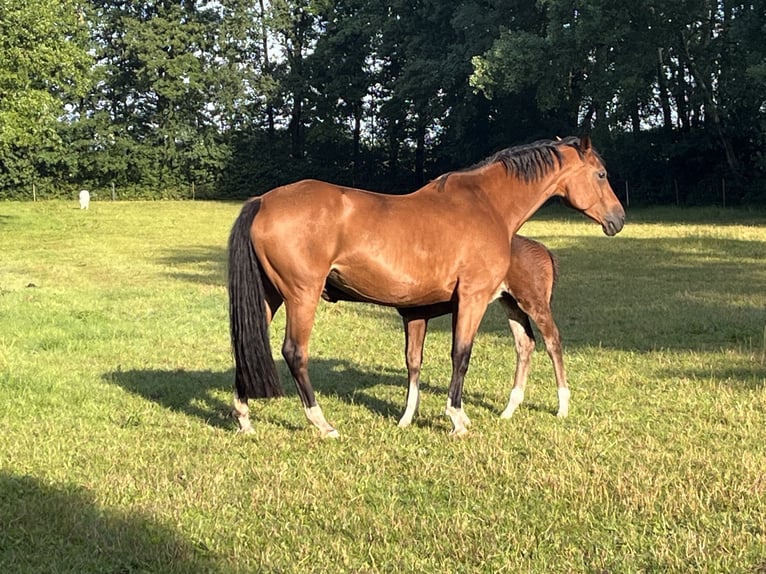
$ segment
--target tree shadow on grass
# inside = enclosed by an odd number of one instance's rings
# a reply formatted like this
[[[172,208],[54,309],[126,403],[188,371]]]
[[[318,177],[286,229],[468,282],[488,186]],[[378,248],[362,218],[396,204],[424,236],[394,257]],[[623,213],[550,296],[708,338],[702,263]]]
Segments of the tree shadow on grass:
[[[233,387],[234,373],[232,369],[225,372],[170,370],[120,370],[104,374],[103,379],[133,394],[154,402],[170,410],[192,416],[216,428],[235,429],[235,423],[230,415],[232,406],[230,397]],[[346,360],[317,358],[310,361],[309,367],[314,388],[320,395],[333,397],[351,405],[361,406],[375,414],[396,423],[404,410],[407,384],[405,370],[398,371],[379,367],[372,370],[364,370]],[[289,409],[301,410],[292,379],[283,361],[278,361],[281,382],[290,401]],[[493,404],[480,391],[466,391],[463,398],[468,404],[495,411],[499,405]],[[257,407],[258,401],[251,401],[252,416],[294,430],[302,429],[286,418],[263,415]],[[422,382],[420,390],[446,398],[447,386]],[[426,427],[434,426],[434,422],[420,416],[415,424]],[[400,400],[386,398],[392,394],[390,388],[397,389]]]
[[[210,573],[219,571],[212,559],[171,529],[138,514],[127,514],[99,507],[94,501],[91,493],[81,487],[71,486],[51,486],[31,477],[0,473],[0,572],[16,573],[71,572],[117,572]]]
[[[754,358],[749,364],[737,366],[723,366],[712,368],[686,368],[680,369],[668,368],[665,372],[669,377],[686,378],[699,381],[713,381],[718,382],[725,381],[728,387],[742,391],[756,391],[766,388],[766,363],[762,359]]]
[[[226,247],[216,246],[201,247],[197,246],[169,251],[160,259],[160,263],[170,268],[169,275],[175,279],[204,285],[221,286],[226,285],[227,253]]]

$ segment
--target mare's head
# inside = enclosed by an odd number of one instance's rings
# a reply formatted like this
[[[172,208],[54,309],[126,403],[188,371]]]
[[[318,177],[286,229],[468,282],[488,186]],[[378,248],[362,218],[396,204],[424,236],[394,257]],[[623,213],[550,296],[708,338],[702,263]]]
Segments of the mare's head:
[[[610,237],[621,231],[624,225],[625,212],[609,183],[604,163],[596,151],[592,148],[590,138],[585,135],[582,139],[570,138],[557,142],[562,150],[560,178],[556,184],[555,194],[561,196],[568,205],[584,214],[601,225],[604,233]]]
[[[625,214],[608,181],[605,166],[601,158],[591,145],[590,138],[586,136],[581,139],[571,137],[561,140],[544,140],[503,150],[480,163],[479,167],[501,162],[505,167],[506,172],[526,182],[537,192],[561,196],[566,204],[584,214],[601,225],[605,235],[613,236],[623,228]]]

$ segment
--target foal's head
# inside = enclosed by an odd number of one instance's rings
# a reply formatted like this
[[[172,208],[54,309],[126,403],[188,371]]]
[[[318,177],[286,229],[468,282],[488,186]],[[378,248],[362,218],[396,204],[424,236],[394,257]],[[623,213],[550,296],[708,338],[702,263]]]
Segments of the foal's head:
[[[579,140],[572,138],[561,141],[562,151],[569,147],[569,151],[565,153],[562,163],[561,177],[557,183],[555,194],[561,196],[567,204],[581,212],[601,225],[604,233],[609,236],[617,234],[624,227],[625,212],[609,183],[605,166],[597,152],[592,148],[590,138],[586,136]]]

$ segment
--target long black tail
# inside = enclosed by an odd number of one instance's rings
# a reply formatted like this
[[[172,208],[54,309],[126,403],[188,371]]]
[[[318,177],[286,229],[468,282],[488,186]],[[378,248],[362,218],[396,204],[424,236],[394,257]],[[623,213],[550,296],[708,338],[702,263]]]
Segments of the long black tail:
[[[283,390],[278,376],[269,341],[265,296],[260,266],[251,241],[250,231],[255,217],[260,207],[260,200],[254,200],[245,204],[233,226],[229,240],[229,261],[228,271],[230,330],[236,370],[235,377],[235,388],[240,399],[283,396]]]

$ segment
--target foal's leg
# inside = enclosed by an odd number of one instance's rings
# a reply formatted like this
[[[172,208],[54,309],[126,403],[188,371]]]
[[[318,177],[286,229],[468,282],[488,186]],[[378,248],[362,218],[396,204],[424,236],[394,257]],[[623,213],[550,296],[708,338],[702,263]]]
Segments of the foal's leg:
[[[507,314],[510,329],[514,338],[517,358],[514,382],[506,409],[500,414],[501,418],[510,418],[523,401],[527,378],[535,345],[534,334],[528,317],[519,307],[515,301],[509,301],[504,298],[502,302]]]
[[[557,385],[557,389],[559,407],[557,414],[558,417],[567,417],[569,410],[570,392],[566,378],[563,361],[563,355],[559,330],[554,320],[550,306],[540,310],[533,315],[533,319],[542,333],[547,351],[552,361]]]
[[[286,330],[282,353],[294,379],[307,418],[319,431],[322,438],[330,437],[334,438],[339,436],[338,432],[327,422],[320,407],[317,403],[308,373],[308,346],[310,334],[313,326],[314,317],[319,297],[310,302],[296,301],[286,304]]]
[[[419,405],[419,378],[423,355],[424,342],[427,326],[427,319],[421,318],[413,319],[403,316],[403,320],[405,333],[406,359],[408,374],[408,388],[406,409],[398,424],[401,427],[406,427],[411,423]]]
[[[232,414],[237,421],[239,428],[239,432],[246,434],[250,434],[254,432],[249,416],[250,411],[247,397],[240,398],[235,387],[233,394],[233,409]],[[270,325],[274,315],[277,312],[283,301],[272,284],[264,279],[264,288],[266,292],[266,313],[267,323]]]
[[[486,309],[488,296],[465,299],[460,299],[457,308],[453,314],[452,376],[448,393],[447,406],[445,412],[451,419],[453,424],[452,436],[459,437],[468,433],[467,429],[471,421],[464,412],[462,406],[462,392],[464,380],[469,365],[473,342],[480,323]]]

